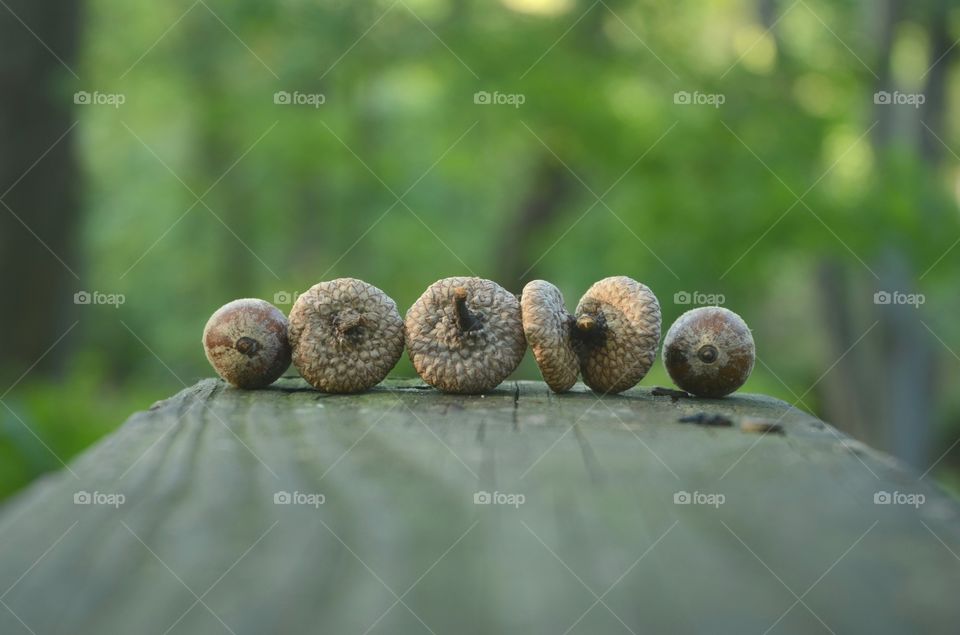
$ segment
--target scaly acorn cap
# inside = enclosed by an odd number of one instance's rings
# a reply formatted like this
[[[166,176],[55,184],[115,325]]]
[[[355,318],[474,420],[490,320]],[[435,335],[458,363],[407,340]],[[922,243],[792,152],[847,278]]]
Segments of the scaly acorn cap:
[[[520,302],[524,335],[533,352],[535,360],[546,383],[555,392],[561,393],[569,390],[576,383],[579,367],[579,361],[571,339],[574,318],[566,309],[562,294],[556,286],[544,280],[533,280],[524,286]]]
[[[685,312],[671,326],[664,339],[663,358],[667,371],[677,386],[697,396],[719,398],[734,392],[745,383],[752,371],[755,359],[755,344],[749,328],[739,315],[723,307],[700,307]]]
[[[655,359],[661,328],[661,313],[657,298],[647,286],[626,276],[617,276],[603,279],[594,284],[584,295],[577,306],[574,339],[580,362],[580,370],[585,383],[596,392],[607,394],[619,393],[637,384],[648,372]]]
[[[273,383],[290,366],[291,350],[287,334],[287,319],[280,310],[264,300],[247,298],[232,301],[219,308],[209,319],[204,328],[203,343],[207,359],[221,377],[236,387],[248,389],[261,388]]]
[[[416,371],[425,382],[444,392],[469,394],[486,392],[496,387],[519,366],[526,348],[519,303],[515,296],[493,281],[474,277],[451,277],[434,282],[410,308],[405,319],[407,351]]]
[[[366,390],[382,381],[399,360],[404,347],[403,324],[395,302],[380,289],[359,279],[344,278],[318,283],[299,296],[290,313],[289,336],[293,352],[293,363],[307,382],[322,391],[332,393],[352,393]]]

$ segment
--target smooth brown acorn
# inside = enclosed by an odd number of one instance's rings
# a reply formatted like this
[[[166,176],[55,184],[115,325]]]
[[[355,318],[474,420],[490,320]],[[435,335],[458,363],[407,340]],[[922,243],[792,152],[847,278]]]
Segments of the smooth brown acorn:
[[[294,364],[304,379],[321,391],[332,393],[354,393],[369,389],[383,380],[396,364],[402,354],[404,344],[403,323],[394,301],[378,288],[358,279],[344,278],[318,283],[298,297],[290,313],[289,336]]]
[[[431,285],[409,309],[405,321],[407,351],[416,371],[424,381],[442,391],[452,393],[483,393],[496,387],[519,366],[526,348],[519,303],[516,297],[494,282],[476,277],[453,277],[440,280]]]
[[[291,360],[291,349],[287,334],[287,320],[281,311],[266,301],[255,299],[238,299],[224,305],[210,317],[204,329],[203,342],[206,357],[218,375],[236,387],[250,389],[264,387],[274,382],[289,367]]]
[[[697,396],[719,398],[734,392],[746,382],[752,371],[755,359],[755,344],[749,328],[739,315],[723,307],[700,307],[686,312],[677,319],[669,329],[664,340],[663,355],[664,363],[669,374],[678,387]]]

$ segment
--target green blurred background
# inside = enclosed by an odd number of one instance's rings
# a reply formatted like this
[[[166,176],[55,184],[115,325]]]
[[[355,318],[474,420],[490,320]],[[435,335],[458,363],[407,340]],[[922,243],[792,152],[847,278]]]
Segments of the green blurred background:
[[[404,311],[432,281],[466,273],[495,279],[515,293],[534,277],[557,283],[572,308],[591,282],[614,273],[636,277],[659,294],[665,327],[691,306],[718,301],[741,314],[753,329],[760,361],[745,390],[773,394],[914,465],[917,472],[953,488],[960,459],[960,418],[959,250],[960,105],[960,8],[945,0],[807,0],[591,1],[565,0],[231,1],[5,0],[0,7],[0,291],[4,344],[0,362],[0,495],[8,495],[42,473],[55,469],[139,410],[210,374],[199,338],[209,313],[234,297],[263,297],[288,310],[295,294],[322,279],[351,275],[387,290]],[[659,361],[643,385],[670,385]],[[516,376],[539,378],[529,354]],[[412,376],[406,357],[392,374]]]

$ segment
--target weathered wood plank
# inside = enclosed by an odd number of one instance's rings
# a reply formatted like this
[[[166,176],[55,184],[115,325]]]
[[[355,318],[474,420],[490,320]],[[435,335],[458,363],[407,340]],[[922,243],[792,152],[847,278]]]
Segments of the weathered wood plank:
[[[267,391],[241,392],[209,379],[133,417],[121,429],[61,472],[35,484],[0,511],[0,633],[436,633],[675,633],[956,632],[960,611],[953,597],[960,581],[960,507],[891,460],[779,401],[747,394],[717,401],[654,398],[646,388],[602,400],[582,389],[557,397],[535,382],[508,383],[486,397],[444,396],[413,381],[393,382],[362,396],[316,394],[299,379],[285,379]],[[764,436],[676,423],[677,417],[702,411],[779,419],[787,434]],[[924,495],[920,506],[874,504],[874,494],[882,491]],[[675,504],[674,495],[682,491],[725,496],[722,505]],[[75,504],[74,494],[80,492],[124,495],[123,505]],[[524,496],[523,504],[475,504],[474,495],[481,491]],[[278,492],[324,496],[323,504],[274,504]]]

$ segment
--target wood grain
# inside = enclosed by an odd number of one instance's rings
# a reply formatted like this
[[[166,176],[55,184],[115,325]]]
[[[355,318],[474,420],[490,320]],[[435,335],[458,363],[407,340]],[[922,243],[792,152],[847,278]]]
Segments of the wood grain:
[[[581,387],[559,397],[535,382],[508,383],[485,397],[444,396],[414,381],[393,381],[359,397],[324,395],[289,377],[267,390],[243,392],[208,379],[135,416],[64,471],[35,483],[0,510],[0,633],[68,634],[187,633],[433,633],[956,633],[960,615],[955,595],[960,583],[960,507],[925,480],[818,420],[774,399],[744,394],[717,401],[654,397],[646,387],[601,400]],[[779,420],[786,434],[756,434],[677,423],[679,417],[701,412]],[[877,492],[924,495],[922,505],[874,504]],[[77,492],[125,497],[120,506],[75,503]],[[720,505],[674,503],[678,492],[696,493]],[[481,492],[497,493],[498,503],[474,504]],[[274,502],[285,493],[296,499],[289,505]]]

